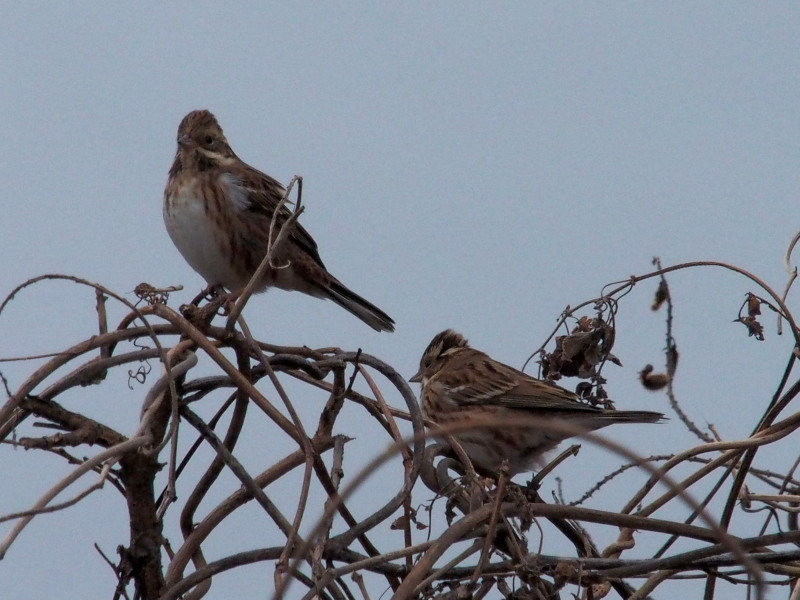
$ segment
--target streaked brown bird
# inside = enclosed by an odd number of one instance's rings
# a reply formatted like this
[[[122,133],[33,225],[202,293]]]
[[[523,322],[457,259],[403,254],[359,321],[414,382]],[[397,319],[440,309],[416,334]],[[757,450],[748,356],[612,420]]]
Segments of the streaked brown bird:
[[[422,383],[421,400],[424,415],[442,427],[454,424],[483,423],[487,426],[453,434],[478,470],[495,473],[504,459],[508,460],[510,476],[539,466],[543,454],[571,435],[534,427],[492,426],[492,420],[530,416],[564,421],[590,432],[616,423],[654,423],[663,420],[664,414],[648,411],[623,411],[604,409],[582,402],[576,394],[551,383],[537,379],[493,359],[483,352],[472,348],[461,334],[449,329],[436,335],[423,353],[418,371],[409,381]]]
[[[278,181],[245,163],[234,153],[213,114],[206,110],[197,110],[186,115],[179,125],[177,137],[178,148],[165,189],[163,215],[167,230],[173,242],[190,266],[205,279],[209,286],[226,288],[235,296],[242,291],[267,253],[270,224],[285,191]],[[302,226],[295,224],[292,233],[274,257],[275,268],[269,267],[255,289],[260,293],[272,286],[333,301],[378,331],[394,331],[394,322],[386,313],[351,290],[328,272],[319,255],[316,242]],[[278,211],[277,226],[284,224],[291,214],[284,204]]]

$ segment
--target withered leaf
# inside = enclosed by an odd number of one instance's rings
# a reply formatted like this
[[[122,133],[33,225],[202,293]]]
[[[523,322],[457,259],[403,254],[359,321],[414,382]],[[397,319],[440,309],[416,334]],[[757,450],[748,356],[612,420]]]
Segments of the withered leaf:
[[[543,356],[539,362],[542,366],[544,377],[554,382],[562,376],[575,376],[585,379],[592,378],[597,375],[597,365],[610,357],[610,351],[613,345],[615,337],[614,329],[601,319],[584,316],[579,319],[570,334],[556,338],[556,348],[551,354]],[[612,356],[611,361],[620,364]]]
[[[390,529],[395,530],[401,530],[407,527],[409,520],[407,516],[403,515],[393,521],[390,526]]]
[[[563,588],[565,584],[569,582],[579,581],[579,569],[574,564],[565,562],[560,562],[556,564],[553,575],[557,589]]]
[[[667,374],[663,373],[655,373],[652,365],[648,364],[640,371],[639,376],[642,385],[647,389],[653,391],[657,391],[662,389],[668,385],[669,379]]]
[[[679,353],[676,346],[673,342],[667,350],[667,372],[669,376],[674,376],[676,371],[679,357]]]
[[[753,317],[761,314],[760,306],[761,304],[761,299],[751,293],[748,293],[747,298],[748,316]]]
[[[655,294],[653,302],[651,306],[651,310],[657,311],[669,297],[669,292],[666,280],[662,278],[660,281]]]
[[[744,324],[748,330],[748,336],[755,337],[759,341],[764,341],[764,328],[756,318],[752,316],[747,316],[734,320]]]

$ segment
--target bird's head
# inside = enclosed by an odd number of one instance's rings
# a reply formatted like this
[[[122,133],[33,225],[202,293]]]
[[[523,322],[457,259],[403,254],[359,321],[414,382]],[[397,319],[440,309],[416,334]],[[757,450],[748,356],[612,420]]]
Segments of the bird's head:
[[[434,336],[422,355],[418,372],[408,380],[412,382],[420,382],[424,385],[427,380],[440,369],[449,356],[459,349],[464,348],[469,348],[468,341],[459,333],[451,329],[447,329]]]
[[[222,129],[213,114],[207,110],[195,110],[186,115],[182,120],[179,126],[177,135],[178,155],[185,159],[192,159],[203,162],[218,163],[223,163],[236,156],[228,143]]]

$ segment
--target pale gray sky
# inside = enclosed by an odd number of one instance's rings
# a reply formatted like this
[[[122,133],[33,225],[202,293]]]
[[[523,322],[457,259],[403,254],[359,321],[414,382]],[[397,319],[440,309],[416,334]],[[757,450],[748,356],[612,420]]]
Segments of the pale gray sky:
[[[1,294],[33,275],[56,272],[82,276],[125,294],[143,280],[156,285],[183,284],[186,289],[172,298],[175,306],[195,295],[203,283],[172,246],[161,220],[162,189],[175,149],[176,125],[188,110],[207,107],[217,115],[234,149],[243,159],[286,183],[295,173],[305,176],[303,225],[315,236],[328,268],[348,285],[387,311],[397,322],[396,334],[377,334],[331,303],[276,291],[253,299],[245,312],[257,337],[276,343],[364,348],[410,376],[432,335],[451,326],[498,359],[518,367],[549,333],[563,307],[596,296],[606,283],[648,271],[656,254],[667,264],[706,258],[736,263],[782,290],[784,247],[798,228],[797,201],[800,185],[800,7],[796,3],[684,2],[635,4],[489,3],[236,3],[143,3],[127,5],[85,3],[7,3],[0,11],[0,107],[7,142],[0,170],[0,197],[4,198]],[[681,401],[699,425],[712,419],[727,439],[748,434],[780,377],[792,340],[776,337],[769,317],[766,343],[756,343],[733,319],[751,284],[724,271],[706,269],[671,275],[681,360],[676,387]],[[109,597],[114,582],[90,545],[97,540],[109,554],[127,541],[121,499],[108,489],[69,514],[37,518],[0,565],[4,598]],[[0,358],[58,350],[94,332],[93,295],[70,284],[45,283],[19,296],[0,318]],[[607,370],[608,389],[620,408],[667,410],[665,398],[639,388],[635,374],[645,363],[661,361],[664,316],[648,311],[654,285],[643,284],[622,302],[617,354],[626,367]],[[25,509],[63,468],[60,463],[4,446],[0,481],[26,476],[25,485],[0,486],[0,514]],[[674,419],[654,434],[622,427],[614,437],[651,453],[679,450],[694,442]],[[121,380],[115,394],[97,398],[98,406],[125,404],[133,420],[115,422],[125,434],[132,432],[141,396]],[[13,390],[33,367],[29,364],[0,365]],[[254,583],[220,579],[211,596],[221,598]],[[589,468],[591,449],[586,447],[571,469]],[[584,488],[581,477],[568,494],[577,495]],[[254,582],[272,580],[256,570]]]

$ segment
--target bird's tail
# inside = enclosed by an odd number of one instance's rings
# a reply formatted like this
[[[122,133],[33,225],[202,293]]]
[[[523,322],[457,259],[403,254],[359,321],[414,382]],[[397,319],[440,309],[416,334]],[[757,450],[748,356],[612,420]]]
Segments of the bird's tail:
[[[650,411],[620,410],[608,410],[603,413],[601,417],[608,418],[609,424],[614,423],[656,423],[666,421],[666,417],[661,413]],[[598,417],[593,415],[594,419]]]
[[[337,280],[332,279],[328,288],[328,297],[340,306],[348,311],[360,319],[365,323],[377,331],[394,331],[394,321],[383,311],[362,297],[352,291]]]

